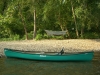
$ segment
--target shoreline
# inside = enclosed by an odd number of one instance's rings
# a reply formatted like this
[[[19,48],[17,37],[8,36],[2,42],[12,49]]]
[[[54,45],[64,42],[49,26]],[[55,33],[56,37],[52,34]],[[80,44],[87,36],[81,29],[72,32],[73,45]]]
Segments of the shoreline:
[[[93,52],[98,51],[100,51],[100,39],[67,39],[65,40],[39,40],[37,41],[33,40],[29,40],[15,41],[1,41],[0,44],[0,55],[4,55],[4,51],[3,53],[4,48],[8,48],[17,50],[28,51],[37,51],[52,52],[59,52],[64,46],[64,51],[67,52],[78,52],[91,51],[95,51]]]

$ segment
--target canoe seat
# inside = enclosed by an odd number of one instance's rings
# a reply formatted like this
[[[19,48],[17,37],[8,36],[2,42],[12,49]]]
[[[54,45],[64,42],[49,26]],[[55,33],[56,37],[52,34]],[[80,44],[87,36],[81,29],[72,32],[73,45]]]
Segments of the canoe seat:
[[[63,49],[57,54],[60,55],[64,54],[64,50]]]

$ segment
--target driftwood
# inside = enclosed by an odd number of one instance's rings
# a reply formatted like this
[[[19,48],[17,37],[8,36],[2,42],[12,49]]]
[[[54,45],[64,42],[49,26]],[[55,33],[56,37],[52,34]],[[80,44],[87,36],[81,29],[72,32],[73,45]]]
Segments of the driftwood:
[[[51,36],[55,35],[58,36],[62,35],[66,35],[66,32],[68,31],[54,31],[50,30],[46,30],[44,31],[48,34],[47,35]]]

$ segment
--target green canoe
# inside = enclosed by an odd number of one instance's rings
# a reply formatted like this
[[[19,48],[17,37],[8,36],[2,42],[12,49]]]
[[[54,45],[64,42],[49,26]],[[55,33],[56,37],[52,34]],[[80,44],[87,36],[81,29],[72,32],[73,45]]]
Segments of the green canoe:
[[[5,48],[4,51],[6,57],[20,58],[24,59],[37,60],[50,61],[91,61],[93,58],[94,52],[93,51],[89,52],[85,52],[71,53],[66,53],[61,51],[60,53],[55,53],[57,52],[53,53],[51,52],[52,53],[47,52],[49,53],[45,52],[46,53],[37,52],[33,51],[35,52],[31,52],[25,51],[27,52],[23,51],[22,51],[10,49]]]

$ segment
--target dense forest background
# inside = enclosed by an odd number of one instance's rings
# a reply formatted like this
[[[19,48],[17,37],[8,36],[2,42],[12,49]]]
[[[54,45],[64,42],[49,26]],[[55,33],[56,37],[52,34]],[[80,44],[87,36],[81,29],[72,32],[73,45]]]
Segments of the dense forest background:
[[[3,40],[10,40],[31,39],[42,39],[55,38],[66,39],[70,38],[71,39],[80,39],[78,38],[87,39],[99,39],[100,37],[100,0],[0,0],[0,39]],[[64,31],[66,30],[67,32],[65,37],[60,36],[55,37],[53,36],[51,37],[47,36],[47,35],[44,30]]]

